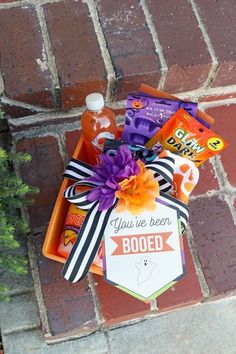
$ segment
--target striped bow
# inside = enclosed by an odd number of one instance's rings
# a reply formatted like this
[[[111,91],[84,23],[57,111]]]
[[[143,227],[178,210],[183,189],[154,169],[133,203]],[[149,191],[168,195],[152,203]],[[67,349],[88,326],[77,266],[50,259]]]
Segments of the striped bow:
[[[98,249],[107,223],[110,215],[117,202],[115,198],[112,206],[108,210],[98,211],[98,201],[90,202],[87,198],[89,191],[81,192],[76,191],[77,186],[97,187],[99,183],[87,181],[84,179],[93,175],[93,167],[85,162],[72,158],[67,167],[63,177],[77,181],[64,191],[64,196],[69,202],[74,204],[79,208],[88,212],[83,223],[78,236],[70,254],[62,270],[63,277],[71,282],[76,282],[83,279],[88,272]],[[146,164],[146,168],[153,170],[155,179],[159,182],[160,195],[158,198],[165,202],[178,208],[180,212],[180,218],[182,233],[186,230],[189,215],[188,206],[166,193],[172,189],[175,159],[171,157],[167,156]]]

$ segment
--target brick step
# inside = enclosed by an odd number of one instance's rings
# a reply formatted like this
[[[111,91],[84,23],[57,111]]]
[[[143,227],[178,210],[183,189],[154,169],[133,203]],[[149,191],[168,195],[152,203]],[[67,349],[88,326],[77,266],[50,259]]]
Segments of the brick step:
[[[53,2],[45,0],[41,6],[33,0],[23,7],[20,2],[0,1],[0,36],[1,58],[0,66],[4,84],[0,89],[10,98],[48,108],[62,107],[64,109],[81,106],[84,102],[84,97],[92,91],[98,91],[116,100],[124,99],[128,92],[137,90],[142,82],[152,85],[173,93],[193,90],[207,86],[217,87],[235,84],[236,78],[235,70],[236,62],[234,49],[236,24],[234,17],[235,1],[231,0],[222,8],[212,0],[207,2],[203,0],[191,1],[180,0],[177,7],[173,7],[173,2],[169,0],[162,2],[154,0],[141,1],[139,5],[135,0],[118,0],[111,5],[109,0],[96,1],[96,6],[90,1],[80,2],[73,0],[68,0]]]
[[[235,127],[232,123],[232,118],[236,112],[236,104],[220,106],[218,101],[209,103],[212,107],[206,111],[215,118],[214,131],[223,136],[231,144],[219,157],[207,162],[200,168],[200,180],[191,200],[190,206],[191,216],[190,220],[189,237],[191,249],[194,255],[194,262],[186,238],[184,242],[187,261],[187,275],[174,286],[158,298],[156,306],[151,307],[111,286],[99,276],[87,278],[78,284],[70,284],[64,280],[60,274],[62,267],[60,263],[54,262],[42,256],[42,246],[44,239],[45,231],[54,203],[60,183],[63,169],[63,152],[66,148],[70,156],[80,135],[80,129],[66,130],[66,124],[63,139],[57,140],[56,135],[49,132],[44,136],[34,137],[30,131],[22,133],[16,133],[17,149],[21,151],[29,151],[32,155],[32,162],[22,167],[22,174],[27,183],[40,187],[40,193],[36,197],[36,204],[29,208],[31,224],[35,234],[32,238],[36,245],[40,279],[43,297],[50,329],[50,333],[46,332],[45,337],[47,341],[53,341],[59,338],[67,338],[74,335],[82,336],[95,331],[102,326],[108,328],[121,325],[129,321],[157,315],[161,312],[187,306],[200,301],[218,296],[226,296],[236,290],[235,254],[236,214],[236,171],[234,166],[231,162],[234,156],[234,147]],[[50,169],[41,167],[50,165]],[[201,289],[200,282],[204,290],[204,295]],[[197,274],[194,263],[197,267]],[[62,147],[63,140],[65,145]]]

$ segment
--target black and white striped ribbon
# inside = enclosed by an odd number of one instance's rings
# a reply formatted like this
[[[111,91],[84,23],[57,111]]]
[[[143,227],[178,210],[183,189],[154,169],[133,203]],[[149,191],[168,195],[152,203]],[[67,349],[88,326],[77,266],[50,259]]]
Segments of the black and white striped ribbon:
[[[84,278],[86,274],[87,274],[101,242],[107,222],[112,211],[115,206],[115,202],[110,209],[103,211],[98,211],[98,202],[96,202],[89,211],[82,225],[80,232],[80,237],[77,237],[76,241],[70,254],[63,268],[62,273],[65,278],[71,282],[76,282]]]
[[[155,180],[158,181],[160,191],[167,192],[172,188],[173,181],[174,167],[175,162],[173,158],[167,156],[147,164],[144,166],[152,170],[154,173]]]
[[[79,160],[77,160],[73,158],[72,157],[63,175],[63,177],[68,178],[74,180],[80,180],[89,177],[93,175],[93,168],[91,165]]]
[[[167,203],[168,204],[178,208],[180,213],[181,230],[183,234],[185,232],[187,227],[189,216],[189,210],[188,206],[172,196],[162,192],[161,191],[159,197],[157,198]]]
[[[64,177],[75,180],[77,180],[77,182],[65,190],[64,195],[69,202],[73,203],[83,210],[88,211],[75,243],[65,264],[62,271],[63,276],[68,280],[72,282],[76,282],[84,278],[89,270],[100,244],[108,219],[117,202],[116,197],[114,199],[112,207],[104,211],[99,211],[98,206],[99,202],[89,202],[87,199],[88,191],[77,193],[76,187],[81,185],[91,187],[95,187],[99,185],[99,183],[85,181],[84,179],[93,175],[93,169],[90,165],[78,160],[72,159],[69,164],[64,174]],[[182,228],[185,229],[187,224],[188,214],[188,208],[182,203],[164,193],[172,188],[174,168],[174,159],[170,157],[165,157],[146,165],[146,167],[154,171],[155,179],[159,182],[160,194],[159,198],[168,203],[178,207],[180,209],[180,213]]]

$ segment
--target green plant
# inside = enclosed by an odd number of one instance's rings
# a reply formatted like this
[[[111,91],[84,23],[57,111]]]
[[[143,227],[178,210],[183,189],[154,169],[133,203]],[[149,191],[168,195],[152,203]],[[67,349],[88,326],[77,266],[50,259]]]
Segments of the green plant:
[[[24,153],[8,152],[2,148],[0,148],[0,272],[5,270],[19,274],[25,274],[27,271],[27,260],[21,256],[14,253],[14,250],[20,247],[19,242],[15,240],[16,235],[25,235],[29,230],[29,226],[22,216],[20,210],[25,204],[30,202],[25,197],[31,192],[35,193],[36,189],[25,184],[15,171],[13,167],[29,161],[31,160],[30,155]],[[8,300],[7,291],[7,286],[0,282],[0,300]]]

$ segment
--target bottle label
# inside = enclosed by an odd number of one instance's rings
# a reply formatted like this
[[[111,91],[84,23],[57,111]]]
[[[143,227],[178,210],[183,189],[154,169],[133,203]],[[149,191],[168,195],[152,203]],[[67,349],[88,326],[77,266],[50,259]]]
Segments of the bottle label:
[[[115,139],[115,135],[109,132],[102,132],[98,134],[92,141],[93,146],[97,149],[101,151],[103,151],[104,143],[105,143],[105,139],[113,139],[111,140]]]

